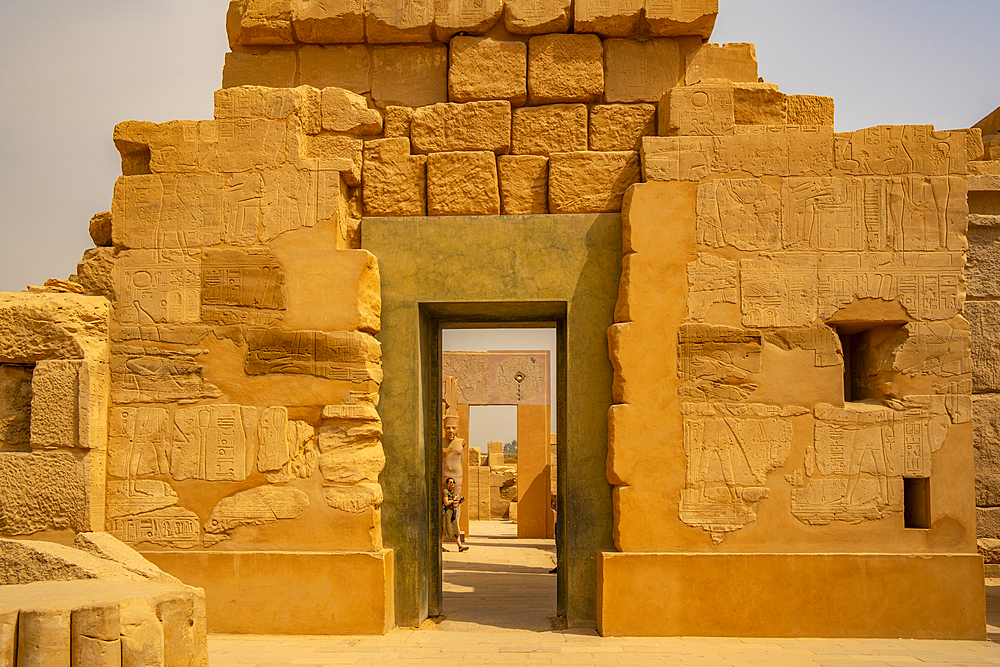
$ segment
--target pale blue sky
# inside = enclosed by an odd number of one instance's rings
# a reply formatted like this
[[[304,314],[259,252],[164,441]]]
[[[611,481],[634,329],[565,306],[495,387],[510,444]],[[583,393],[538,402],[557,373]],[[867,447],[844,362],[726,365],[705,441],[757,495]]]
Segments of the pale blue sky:
[[[224,27],[226,0],[51,0],[45,3],[2,0],[0,12],[0,290],[18,290],[51,277],[66,278],[90,243],[86,224],[93,213],[109,209],[114,181],[121,170],[111,138],[115,122],[128,119],[159,121],[212,117],[212,92],[220,86],[223,59],[227,46]],[[761,75],[786,92],[829,95],[836,98],[838,131],[885,123],[932,123],[943,129],[969,126],[1000,105],[1000,38],[1000,0],[822,0],[720,0],[720,15],[713,42],[756,42]]]

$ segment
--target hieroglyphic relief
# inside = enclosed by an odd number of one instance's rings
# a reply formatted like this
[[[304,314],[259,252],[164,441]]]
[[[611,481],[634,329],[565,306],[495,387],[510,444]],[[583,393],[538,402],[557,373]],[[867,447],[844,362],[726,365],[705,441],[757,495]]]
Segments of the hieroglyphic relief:
[[[715,543],[721,542],[725,533],[737,530],[756,520],[756,504],[768,497],[767,474],[783,466],[791,446],[792,425],[788,418],[806,413],[802,408],[788,408],[759,404],[707,403],[681,403],[686,461],[685,485],[681,492],[679,514],[682,522],[708,531]]]
[[[355,514],[359,514],[370,508],[378,509],[383,502],[383,492],[380,484],[370,483],[363,483],[346,485],[329,483],[324,486],[324,495],[327,505],[332,508]]]
[[[799,176],[828,173],[833,168],[833,153],[834,141],[832,126],[756,125],[736,125],[733,136],[721,136],[712,138],[714,150],[712,170],[719,173],[734,171],[747,172],[756,177],[768,175],[777,176]]]
[[[935,392],[944,398],[946,410],[953,424],[967,423],[972,421],[972,403],[973,379],[967,379],[942,382],[934,385]]]
[[[307,422],[296,420],[288,420],[286,427],[285,440],[288,452],[288,458],[279,469],[262,471],[266,480],[270,483],[285,483],[297,478],[306,479],[312,476],[316,469],[318,460],[318,453],[316,447],[315,428]]]
[[[288,487],[262,486],[238,492],[219,501],[213,510],[203,529],[208,533],[224,533],[244,525],[262,525],[285,519],[294,519],[303,515],[310,507],[309,496],[299,489]]]
[[[170,463],[170,473],[175,480],[182,480],[190,478],[211,481],[243,481],[253,467],[256,446],[257,408],[227,404],[219,404],[180,408],[175,412]]]
[[[648,137],[642,139],[641,158],[643,181],[672,181],[677,180],[698,181],[708,176],[713,170],[713,156],[714,146],[712,137]]]
[[[784,208],[784,218],[781,233],[783,245],[786,249],[807,250],[811,249],[840,251],[863,250],[862,209],[863,198],[860,183],[854,179],[818,178],[789,178],[782,183],[782,200]]]
[[[114,230],[116,242],[129,249],[175,248],[190,248],[219,243],[223,236],[222,201],[221,193],[222,177],[218,175],[196,174],[150,174],[121,177],[116,184],[113,205]]]
[[[128,480],[130,489],[134,489],[136,478],[146,475],[167,475],[170,468],[170,421],[167,409],[158,407],[112,407],[110,411],[108,455],[108,475],[113,478]]]
[[[195,361],[196,356],[204,352],[199,349],[169,349],[116,343],[112,345],[111,369],[111,397],[118,404],[133,403],[170,402],[188,403],[208,398],[219,398],[222,394],[218,388],[203,378],[203,365]]]
[[[966,168],[966,141],[964,132],[936,131],[929,125],[922,126],[910,125],[906,126],[877,126],[856,131],[852,133],[839,133],[836,138],[836,167],[851,174],[885,176],[913,173],[920,173],[933,176],[964,173]]]
[[[697,215],[696,224],[697,242],[714,247],[731,246],[741,250],[777,250],[781,248],[781,201],[777,191],[757,179],[719,179],[699,185],[697,197]]]
[[[930,477],[931,454],[942,445],[949,421],[942,396],[914,396],[896,402],[898,410],[874,401],[847,403],[843,409],[823,403],[815,407],[814,439],[807,447],[804,467],[786,477],[792,486],[792,514],[805,523],[821,525],[836,521],[855,523],[886,518],[903,510],[903,477]]]
[[[261,242],[268,242],[285,232],[306,227],[313,227],[319,222],[337,215],[342,199],[339,171],[314,170],[297,172],[270,171],[232,174],[226,179],[224,197],[225,241],[233,245],[246,246],[255,244],[259,238]]]
[[[501,395],[511,402],[516,403],[531,400],[546,388],[546,381],[548,377],[547,368],[542,359],[533,355],[512,354],[499,363],[496,373],[496,385]]]
[[[112,274],[116,296],[114,320],[122,324],[136,324],[183,323],[198,322],[200,318],[201,281],[200,276],[200,256],[198,251],[172,250],[132,250],[119,253]]]
[[[718,303],[738,304],[737,275],[738,263],[704,253],[699,253],[697,259],[687,264],[688,290],[688,318],[699,321],[704,320],[712,306]]]
[[[763,255],[756,259],[741,260],[740,265],[740,285],[743,325],[753,327],[789,327],[810,325],[817,317],[817,255],[809,253],[784,253],[772,255]]]
[[[282,120],[273,120],[242,118],[217,120],[212,123],[218,158],[218,171],[225,173],[241,172],[279,168],[286,160],[286,122]]]
[[[960,312],[964,303],[965,292],[962,277],[964,258],[963,253],[839,253],[820,256],[818,273],[819,317],[826,319],[856,299],[881,299],[887,301],[897,300],[914,319],[928,320],[949,319]]]
[[[746,399],[757,387],[751,376],[761,371],[761,337],[759,332],[718,325],[696,324],[683,324],[679,333],[678,375],[683,384],[679,390],[682,400],[711,400],[736,401]]]
[[[251,326],[268,325],[281,318],[280,310],[285,309],[284,272],[269,251],[262,249],[206,249],[203,254],[202,271],[202,317],[204,321],[222,324],[245,324]]]
[[[459,402],[467,405],[488,404],[489,384],[486,367],[487,354],[483,352],[470,352],[454,353],[444,352],[442,356],[442,376],[458,378]]]
[[[768,332],[763,335],[765,341],[784,350],[795,348],[815,351],[815,365],[818,368],[836,366],[843,364],[842,347],[837,332],[825,323],[820,323],[814,326],[808,327],[783,328]]]
[[[253,329],[247,332],[248,350],[245,365],[247,375],[284,374],[306,374],[328,379],[358,383],[369,381],[380,383],[382,379],[381,356],[380,345],[372,335],[357,332],[285,331],[272,328],[268,329]]]
[[[131,478],[125,481],[113,480],[107,480],[107,503],[106,516],[110,519],[133,516],[172,506],[178,502],[178,495],[166,482],[146,479],[138,480]]]
[[[257,431],[258,442],[257,457],[257,467],[259,471],[264,472],[280,470],[289,460],[289,450],[286,438],[288,422],[288,413],[286,407],[268,407],[261,411]]]
[[[908,376],[927,375],[950,377],[973,372],[970,354],[970,330],[954,328],[949,322],[913,322],[904,326],[903,330],[907,337],[896,350],[893,367]]]
[[[864,188],[863,213],[868,249],[872,251],[947,250],[958,251],[966,248],[967,185],[964,178],[951,176],[899,176],[888,178],[868,178],[856,180]]]
[[[110,520],[110,534],[127,544],[149,543],[167,547],[190,548],[201,545],[199,519],[195,513],[182,507],[170,507],[141,514],[117,518]]]

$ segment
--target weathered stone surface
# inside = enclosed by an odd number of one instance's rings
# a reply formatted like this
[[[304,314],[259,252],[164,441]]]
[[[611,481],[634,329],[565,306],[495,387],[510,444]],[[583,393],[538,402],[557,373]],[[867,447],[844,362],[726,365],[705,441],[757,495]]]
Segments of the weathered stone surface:
[[[257,470],[263,472],[280,470],[289,461],[289,449],[286,440],[286,434],[288,422],[288,413],[286,407],[268,407],[262,410],[258,426]]]
[[[917,125],[888,126],[883,125],[840,134],[836,137],[836,167],[851,175],[872,175],[887,176],[916,173],[932,176],[946,176],[952,174],[961,174],[967,172],[966,135],[965,131],[935,131],[932,125]]]
[[[69,610],[41,609],[25,609],[20,612],[18,620],[18,658],[17,663],[19,667],[53,667],[71,664],[71,615]]]
[[[316,445],[315,430],[309,423],[296,420],[288,420],[286,428],[284,442],[288,453],[284,464],[273,470],[263,471],[266,480],[273,484],[284,483],[297,479],[306,479],[312,476],[316,468],[318,456]]]
[[[165,407],[126,407],[113,406],[109,415],[108,477],[130,480],[129,484],[119,489],[113,482],[109,482],[108,495],[109,511],[138,502],[137,511],[146,511],[171,505],[177,497],[165,482],[143,481],[144,488],[137,487],[136,477],[146,475],[167,475],[169,471],[170,439],[171,435],[169,413]]]
[[[121,643],[122,649],[122,661],[123,667],[127,664],[147,667],[164,664],[164,634],[162,625],[148,605],[142,604],[129,604],[124,606],[121,617],[122,629]]]
[[[430,153],[427,160],[427,172],[428,186],[427,197],[428,215],[498,215],[501,210],[495,153],[488,151]]]
[[[715,247],[729,246],[748,251],[777,250],[782,249],[781,198],[779,192],[757,179],[717,179],[698,186],[696,232],[699,243]],[[751,208],[743,204],[749,201],[755,202]]]
[[[392,105],[418,107],[447,101],[448,48],[444,46],[375,46],[373,50],[373,73],[372,96],[377,106],[384,107]]]
[[[685,57],[685,83],[691,85],[709,79],[722,79],[734,82],[758,82],[758,65],[754,45],[749,43],[729,43],[727,44],[705,44],[688,52]]]
[[[360,514],[370,509],[378,509],[384,500],[381,485],[368,482],[355,484],[337,484],[329,483],[324,485],[324,495],[326,502],[329,507],[354,514]]]
[[[99,247],[86,250],[81,261],[77,263],[76,273],[70,276],[70,280],[81,285],[86,290],[87,294],[106,297],[110,300],[114,299],[112,276],[115,256],[115,249],[111,247]]]
[[[835,113],[834,99],[829,97],[806,95],[789,95],[786,100],[787,110],[787,122],[792,125],[833,125]]]
[[[426,214],[426,156],[410,156],[410,140],[406,138],[393,138],[364,142],[363,197],[366,216],[421,216]]]
[[[107,481],[107,495],[106,518],[111,519],[127,517],[170,507],[176,505],[178,501],[178,496],[171,486],[165,482],[157,480],[141,479],[135,479],[133,474],[126,469],[123,476],[128,477],[127,481],[111,479]],[[169,466],[164,463],[161,468],[169,472]],[[170,450],[166,448],[165,453]]]
[[[977,540],[978,553],[982,556],[984,563],[989,564],[995,564],[1000,563],[1000,539],[990,538],[981,538]]]
[[[0,363],[28,363],[47,358],[80,358],[107,359],[109,305],[106,299],[100,297],[63,294],[0,293]]]
[[[170,474],[175,480],[196,479],[211,481],[243,481],[252,470],[256,441],[256,408],[229,404],[211,405],[179,408],[174,415],[172,446],[170,460]]]
[[[649,104],[614,104],[610,105],[595,105],[590,109],[589,126],[589,148],[593,151],[611,151],[640,150],[643,136],[656,135],[656,106]]]
[[[678,42],[672,39],[653,38],[649,39],[609,39],[604,41],[605,63],[604,97],[606,102],[658,102],[667,91],[679,84],[682,72],[680,47]]]
[[[595,35],[576,35],[550,34],[531,37],[528,43],[528,100],[531,105],[567,102],[590,102],[599,100],[605,89],[604,74],[604,51],[600,39]]]
[[[732,86],[735,123],[739,125],[782,125],[787,123],[787,96],[779,92],[775,84],[753,82],[755,83],[739,83]]]
[[[993,395],[973,395],[973,415],[976,426],[974,433],[976,488],[976,505],[980,507],[1000,506],[1000,397]]]
[[[366,0],[365,5],[365,24],[366,38],[369,43],[396,43],[427,42],[431,41],[435,6],[435,0],[416,0],[404,4],[394,0]]]
[[[413,110],[412,108],[403,106],[389,106],[385,108],[384,131],[384,138],[391,138],[404,137],[409,139]]]
[[[501,213],[505,215],[519,215],[544,214],[548,212],[548,159],[542,156],[526,155],[511,155],[497,157],[500,188]]]
[[[30,449],[30,440],[29,442],[32,397],[32,382],[33,366],[1,364],[0,369],[0,451],[26,451]]]
[[[285,519],[294,519],[300,517],[309,509],[310,503],[308,495],[302,491],[293,487],[261,486],[234,494],[222,499],[215,507],[205,526],[206,532],[219,533],[230,531],[238,527],[248,525],[263,525]]]
[[[513,110],[512,149],[513,154],[529,154],[546,156],[554,152],[586,151],[588,145],[587,130],[587,107],[583,104],[554,104],[550,105],[517,108]]]
[[[367,483],[377,483],[378,476],[385,465],[385,457],[381,443],[366,447],[344,446],[337,446],[324,452],[325,443],[331,441],[321,428],[319,438],[321,453],[319,459],[319,469],[325,481],[337,485]]]
[[[81,406],[81,390],[79,379],[83,361],[69,360],[41,360],[36,364],[32,377],[31,425],[31,444],[33,449],[76,448],[82,445],[78,425],[81,407],[85,412],[87,406]]]
[[[669,181],[676,180],[697,181],[707,176],[712,170],[713,141],[710,137],[686,137],[644,137],[641,152],[643,175],[643,181]]]
[[[276,120],[291,120],[297,116],[305,132],[313,134],[320,132],[320,91],[311,86],[303,85],[293,88],[273,88],[247,85],[216,90],[214,96],[214,116],[216,120],[251,119]],[[124,136],[119,138],[149,144],[150,150],[155,152],[161,143],[166,151],[179,142],[186,145],[188,139],[176,130],[169,134],[164,131],[172,128],[169,123],[158,124],[125,122],[116,126],[116,131],[136,128],[144,132],[131,131],[132,137]],[[218,129],[216,125],[208,121],[201,121],[198,126],[200,138],[208,142],[207,136],[212,128]],[[207,162],[199,156],[199,170],[218,170],[218,165]],[[200,151],[214,148],[211,144],[195,146]],[[225,129],[241,126],[231,124],[222,124]]]
[[[447,42],[451,37],[457,33],[472,35],[480,35],[485,33],[499,21],[503,7],[503,0],[434,0],[434,36],[437,41]]]
[[[109,521],[109,532],[118,539],[127,544],[135,545],[147,543],[170,548],[190,548],[201,546],[200,523],[198,515],[186,508],[174,506],[135,515],[124,516]]]
[[[382,133],[382,116],[377,110],[368,108],[364,97],[340,88],[325,88],[322,93],[322,119],[323,129],[360,135],[369,135]]]
[[[1000,507],[977,507],[976,511],[977,515],[977,537],[982,538],[987,538],[1000,539]]]
[[[966,275],[968,283],[968,294],[973,297],[988,298],[994,299],[1000,297],[1000,228],[976,226],[969,228],[968,233],[969,244]]]
[[[442,103],[415,109],[411,125],[411,139],[414,150],[419,153],[451,151],[492,151],[496,153],[507,153],[510,149],[511,107],[508,101],[483,101],[462,104],[454,103]]]
[[[335,45],[333,46],[303,46],[299,52],[299,84],[312,86],[318,89],[333,87],[341,88],[359,94],[370,92],[371,59],[366,45]]]
[[[1000,392],[1000,330],[1000,302],[992,301],[968,301],[965,305],[965,315],[970,325],[971,354],[973,370],[973,390],[977,393]]]
[[[634,151],[614,152],[580,152],[551,154],[549,160],[549,208],[551,213],[584,213],[620,211],[625,190],[639,179],[639,155]]]
[[[450,102],[467,102],[483,100],[507,100],[513,105],[524,105],[527,93],[527,44],[517,41],[501,41],[486,37],[455,36],[450,43],[450,63],[448,75],[449,98]]]
[[[738,126],[733,136],[723,136],[715,139],[711,158],[712,170],[722,174],[728,171],[744,171],[758,177],[766,175],[793,176],[829,173],[832,169],[832,157],[833,134],[831,126]]]
[[[179,351],[160,348],[116,344],[112,346],[113,356],[110,364],[111,376],[111,398],[117,403],[181,402],[188,403],[207,398],[217,398],[221,396],[220,390],[203,377],[203,364],[197,362],[195,358],[199,351]],[[220,309],[216,311],[206,311],[206,317],[212,318],[214,313],[231,312]],[[225,318],[220,316],[217,320],[221,322]]]
[[[225,53],[222,87],[226,88],[247,85],[290,88],[294,86],[297,66],[296,55],[293,51],[271,51],[264,53]]]
[[[292,0],[291,25],[297,41],[312,44],[325,44],[346,42],[355,43],[364,41],[364,0]]]
[[[121,663],[121,641],[120,604],[98,603],[73,610],[71,616],[71,656],[72,664],[84,664],[102,667],[119,667]]]
[[[247,335],[248,350],[244,369],[248,375],[265,375],[269,373],[297,375],[308,375],[358,384],[369,381],[380,383],[382,379],[381,352],[378,341],[370,334],[355,332],[285,331],[275,328],[250,330]]]
[[[644,15],[650,34],[664,37],[690,35],[697,35],[705,39],[710,38],[718,12],[718,0],[645,0]]]
[[[89,223],[89,232],[92,240],[97,247],[106,247],[112,245],[112,237],[111,228],[112,220],[110,211],[95,214],[91,219]]]
[[[63,545],[45,541],[0,539],[0,581],[3,585],[20,584],[47,581],[69,581],[81,579],[100,579],[109,581],[128,582],[146,581],[146,576],[130,571],[120,563]]]
[[[350,187],[358,187],[361,183],[363,160],[363,140],[354,137],[325,134],[306,138],[306,153],[308,157],[322,160],[345,161],[350,165],[349,169],[341,169],[340,173],[346,185]]]
[[[572,0],[506,0],[504,10],[504,21],[506,29],[512,33],[519,34],[536,34],[569,32]]]
[[[636,32],[643,8],[643,0],[614,0],[610,2],[599,0],[574,0],[574,33],[597,33],[609,37],[623,37],[631,35]]]
[[[73,547],[80,550],[98,557],[118,563],[126,569],[148,580],[162,583],[181,584],[180,580],[166,573],[143,557],[137,552],[106,532],[87,532],[78,534],[74,540]]]
[[[116,247],[129,249],[174,248],[217,244],[223,236],[222,175],[188,174],[125,175],[117,180],[113,202],[114,238]]]
[[[88,514],[88,474],[85,464],[70,453],[25,453],[5,452],[0,457],[0,535],[28,535],[45,530],[90,530]],[[59,484],[53,484],[52,480],[59,480]]]
[[[5,608],[0,610],[0,666],[5,667],[16,667],[17,663],[16,659],[18,609]]]

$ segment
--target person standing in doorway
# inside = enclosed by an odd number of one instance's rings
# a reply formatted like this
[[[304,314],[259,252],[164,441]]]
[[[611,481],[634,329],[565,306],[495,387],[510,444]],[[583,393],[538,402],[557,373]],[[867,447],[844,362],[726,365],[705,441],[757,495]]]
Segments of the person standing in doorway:
[[[461,503],[464,502],[464,497],[458,497],[455,491],[456,485],[454,477],[447,477],[445,483],[443,497],[443,505],[442,528],[443,538],[454,539],[460,553],[470,548],[461,544],[460,537],[460,529],[458,519],[458,513]],[[447,552],[447,550],[442,544],[442,550]]]

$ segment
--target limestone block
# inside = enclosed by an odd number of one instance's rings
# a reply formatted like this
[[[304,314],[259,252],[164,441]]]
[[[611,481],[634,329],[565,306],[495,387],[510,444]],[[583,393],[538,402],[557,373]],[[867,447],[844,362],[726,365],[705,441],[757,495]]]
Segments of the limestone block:
[[[294,40],[291,24],[291,0],[246,0],[237,31],[230,35],[230,43],[247,46],[293,44]]]
[[[309,44],[354,43],[364,42],[364,0],[292,0],[291,24],[296,40]]]
[[[0,451],[30,451],[30,429],[32,394],[32,381],[33,367],[24,365],[15,365],[1,364],[0,369]]]
[[[971,354],[973,369],[973,390],[977,393],[996,392],[1000,391],[1000,341],[996,340],[1000,332],[1000,301],[968,301],[965,305],[965,315],[970,325]]]
[[[384,107],[391,105],[417,107],[447,101],[448,50],[446,46],[373,46],[373,73],[372,96],[377,106]]]
[[[434,0],[434,36],[437,41],[446,42],[453,36],[458,33],[465,35],[480,35],[486,33],[499,21],[503,8],[503,0]]]
[[[247,85],[290,88],[294,86],[297,64],[295,51],[270,51],[263,53],[225,53],[222,87],[226,88]]]
[[[504,465],[504,457],[502,452],[498,453],[490,452],[488,456],[488,466],[491,468],[495,468]],[[492,485],[492,477],[491,479],[491,487]]]
[[[319,469],[325,481],[336,485],[365,483],[376,484],[379,475],[385,465],[385,457],[381,442],[373,446],[357,447],[342,447],[323,452],[324,444],[328,440],[321,428],[319,438],[321,453],[319,459]]]
[[[786,100],[787,110],[787,122],[792,125],[833,125],[835,106],[833,98],[820,96],[806,95],[789,95]]]
[[[480,448],[476,447],[469,447],[469,467],[479,467],[481,463],[481,452]],[[478,489],[478,484],[472,485],[470,483],[470,489],[473,485]],[[478,475],[476,479],[478,483]]]
[[[968,236],[969,244],[967,266],[968,294],[973,297],[988,298],[995,298],[1000,297],[1000,276],[998,272],[1000,268],[1000,229],[993,227],[974,226],[968,230]]]
[[[967,163],[967,169],[970,176],[1000,176],[1000,159],[993,160],[989,160],[984,157],[981,161],[975,161]]]
[[[174,416],[170,470],[171,477],[177,480],[198,479],[209,481],[243,481],[252,470],[257,441],[256,434],[257,416],[255,408],[235,405],[216,404],[212,405],[179,408]]]
[[[651,35],[666,37],[675,36],[697,35],[707,40],[711,35],[718,12],[718,0],[645,0],[644,11],[645,22]]]
[[[644,181],[668,181],[677,180],[698,181],[712,173],[713,141],[711,137],[685,137],[644,137],[642,141],[641,157]]]
[[[721,173],[729,171],[745,171],[757,177],[766,175],[785,176],[794,176],[829,173],[833,166],[833,135],[832,126],[736,126],[734,135],[714,138],[711,170]]]
[[[780,125],[787,124],[787,96],[779,92],[773,83],[736,83],[732,88],[735,123],[741,125]]]
[[[426,211],[426,156],[410,156],[410,140],[406,138],[393,138],[366,142],[364,147],[363,196],[365,216],[424,216]]]
[[[111,224],[112,224],[111,211],[96,213],[91,219],[89,223],[89,232],[92,240],[97,247],[106,247],[112,245]]]
[[[404,137],[409,139],[413,110],[412,108],[403,106],[389,106],[385,108],[384,131],[384,138],[391,138]]]
[[[689,289],[687,298],[689,318],[701,322],[707,317],[709,309],[717,303],[738,304],[737,293],[737,263],[707,253],[698,255],[698,259],[688,263],[687,272]]]
[[[137,552],[115,538],[107,532],[88,532],[79,534],[74,538],[73,547],[96,556],[119,563],[128,570],[146,579],[160,583],[181,584],[180,580],[164,572],[143,557]]]
[[[818,287],[817,282],[817,259],[813,253],[786,253],[766,258],[744,260],[740,262],[740,288],[742,300],[743,325],[748,327],[767,326],[807,326],[817,318]]]
[[[223,198],[224,240],[228,245],[249,246],[269,241],[286,232],[305,227],[312,227],[323,220],[337,220],[343,200],[342,180],[339,171],[270,171],[230,174],[225,176]],[[343,168],[348,174],[353,167],[345,157]]]
[[[455,36],[450,42],[450,63],[448,75],[449,97],[450,102],[468,102],[482,100],[506,100],[515,105],[522,105],[526,102],[527,44],[517,41],[501,41],[486,37]]]
[[[761,336],[759,332],[732,327],[687,323],[682,326],[678,338],[678,376],[682,383],[678,393],[686,400],[709,401],[735,401],[747,399],[758,386],[753,377],[761,371]]]
[[[0,585],[25,584],[48,581],[68,581],[86,579],[96,579],[118,582],[132,582],[145,581],[146,577],[129,570],[120,564],[65,545],[39,540],[18,540],[0,539],[0,564],[4,565],[0,571]]]
[[[121,642],[120,605],[103,603],[74,609],[71,614],[71,641],[72,665],[93,665],[97,667],[121,667]]]
[[[941,176],[966,173],[966,132],[946,131],[937,132],[931,125],[906,125],[902,126],[879,126],[837,135],[836,154],[836,167],[850,174],[887,176],[911,173],[918,173],[931,176]]]
[[[546,156],[554,152],[586,151],[588,145],[587,122],[587,107],[583,104],[554,104],[550,105],[517,108],[513,110],[512,149],[513,154],[530,154]]]
[[[320,131],[320,91],[310,86],[302,85],[295,88],[271,88],[247,85],[217,90],[214,94],[214,116],[216,120],[248,119],[287,120],[297,116],[308,133],[315,134]],[[202,139],[206,133],[206,126],[215,124],[201,123]],[[169,127],[169,123],[159,125],[147,124],[157,128]],[[223,123],[222,128],[230,128],[235,126]],[[132,123],[121,123],[118,127],[133,125]],[[177,135],[167,139],[177,141]]]
[[[297,478],[306,479],[312,476],[316,468],[318,457],[315,440],[315,429],[306,422],[295,420],[288,420],[284,437],[284,443],[287,453],[285,462],[277,469],[264,472],[265,479],[272,484],[289,482]]]
[[[193,595],[179,596],[157,602],[156,615],[162,625],[163,633],[164,665],[177,665],[185,667],[201,667],[205,664],[199,660],[198,656],[207,639],[203,636],[204,631],[198,627],[196,606],[204,601]]]
[[[643,136],[656,135],[656,106],[649,104],[613,104],[591,106],[589,120],[589,148],[593,151],[611,151],[640,150]]]
[[[758,79],[758,65],[754,45],[749,43],[729,43],[727,44],[704,44],[688,52],[685,57],[685,83],[690,85],[709,79],[722,79],[734,82],[747,82],[756,83]]]
[[[977,540],[977,548],[979,553],[983,559],[984,563],[990,565],[1000,563],[1000,539],[988,538],[981,538]]]
[[[554,153],[550,155],[549,172],[549,213],[581,213],[616,212],[621,210],[623,196],[628,187],[639,180],[640,169],[638,152],[632,151],[613,152],[588,152]]]
[[[548,159],[542,156],[526,155],[508,155],[497,157],[497,165],[499,176],[501,212],[505,215],[520,215],[543,214],[548,213]]]
[[[382,116],[376,109],[368,109],[365,98],[349,91],[338,88],[325,88],[322,93],[322,117],[323,129],[361,135],[379,134],[382,130]]]
[[[234,249],[204,249],[202,256],[201,272],[202,292],[202,315],[204,320],[225,323],[248,323],[259,322],[262,315],[268,320],[280,318],[280,311],[285,309],[285,274],[270,251],[259,249]]]
[[[604,96],[606,102],[658,102],[666,92],[680,83],[682,72],[680,47],[678,42],[672,39],[654,38],[650,39],[607,39],[604,44],[605,67]]]
[[[355,484],[343,484],[325,483],[323,489],[326,502],[329,507],[354,514],[360,514],[372,509],[378,509],[383,501],[383,494],[380,484],[366,482]]]
[[[503,443],[500,441],[488,441],[488,454],[502,454],[503,450]]]
[[[88,498],[89,489],[87,470],[83,461],[68,453],[26,453],[4,452],[0,458],[0,535],[28,535],[45,530],[90,530],[88,515],[90,503],[97,500]]]
[[[177,402],[188,403],[207,398],[217,398],[221,396],[220,390],[203,377],[203,366],[194,359],[199,350],[178,351],[166,350],[160,348],[113,344],[112,349],[113,355],[110,366],[111,384],[111,397],[115,403],[134,403]]]
[[[321,89],[331,87],[341,88],[359,94],[364,94],[371,90],[370,78],[372,69],[371,59],[366,45],[354,45],[346,46],[337,45],[333,46],[303,46],[299,52],[299,83]]]
[[[86,250],[81,261],[77,264],[76,273],[70,276],[70,280],[83,286],[87,293],[96,296],[104,296],[113,302],[114,296],[111,274],[114,266],[115,250],[110,247],[99,247]]]
[[[70,630],[71,614],[69,610],[46,609],[35,610],[25,608],[19,612],[18,630],[17,667],[59,667],[71,664],[71,634]]]
[[[427,178],[428,186],[427,197],[428,215],[498,215],[500,211],[500,197],[495,153],[488,151],[453,152],[431,153],[427,160]]]
[[[610,2],[599,0],[575,0],[574,7],[574,33],[596,33],[608,37],[626,37],[636,32],[644,4],[643,0],[614,0]]]
[[[132,250],[119,253],[113,273],[114,289],[119,298],[115,304],[115,320],[123,324],[181,323],[200,321],[200,298],[201,294],[200,261],[194,252],[181,250]]]
[[[109,532],[124,543],[133,545],[148,544],[172,548],[191,548],[201,546],[201,527],[198,515],[187,509],[175,506],[152,511],[137,515],[124,516],[109,521]]]
[[[510,149],[511,123],[511,103],[504,101],[482,101],[461,104],[455,103],[442,103],[415,109],[411,125],[411,139],[414,150],[419,153],[450,151],[492,151],[496,153],[507,153]]]
[[[506,29],[511,33],[520,34],[536,34],[568,32],[570,27],[571,5],[571,0],[506,0],[504,10],[504,21]]]
[[[152,174],[120,177],[116,183],[113,201],[114,241],[119,248],[182,248],[218,244],[223,235],[222,175],[178,174]]]
[[[204,528],[208,533],[220,533],[230,531],[240,526],[255,525],[263,525],[280,520],[293,519],[300,517],[310,508],[309,495],[298,489],[285,486],[260,486],[245,491],[241,491],[220,500],[213,510]]]
[[[977,538],[989,538],[996,539],[1000,538],[1000,507],[976,507],[977,519]]]
[[[0,363],[24,363],[46,358],[88,358],[100,360],[107,358],[108,321],[110,308],[106,298],[69,294],[0,293]]]
[[[12,609],[0,609],[0,667],[16,667],[17,632],[18,616],[18,608]]]
[[[714,247],[730,246],[741,250],[752,251],[780,250],[782,246],[782,200],[778,191],[756,179],[717,179],[698,186],[696,229],[698,243]],[[752,206],[746,206],[743,202],[753,202]]]
[[[283,331],[276,328],[250,330],[247,335],[248,348],[244,370],[249,375],[265,375],[271,373],[312,375],[318,377],[357,384],[369,381],[380,383],[382,379],[380,344],[369,333],[353,332]]]
[[[973,395],[973,415],[975,423],[974,437],[976,484],[976,505],[982,507],[1000,505],[1000,397],[993,395]]]
[[[435,0],[413,0],[405,3],[398,0],[366,0],[365,5],[365,29],[367,42],[375,44],[392,43],[428,42],[432,40],[432,31],[435,7]]]
[[[164,664],[164,633],[162,624],[144,600],[134,600],[122,605],[121,621],[122,625],[121,645],[122,651],[122,666],[149,667]]]
[[[604,52],[600,39],[595,35],[548,34],[531,37],[528,43],[528,100],[531,105],[567,102],[590,102],[599,100],[605,89],[603,60]]]
[[[31,422],[30,432],[32,449],[74,448],[82,446],[79,430],[81,388],[78,380],[83,361],[50,359],[37,362],[32,377]]]

